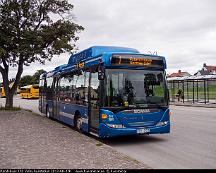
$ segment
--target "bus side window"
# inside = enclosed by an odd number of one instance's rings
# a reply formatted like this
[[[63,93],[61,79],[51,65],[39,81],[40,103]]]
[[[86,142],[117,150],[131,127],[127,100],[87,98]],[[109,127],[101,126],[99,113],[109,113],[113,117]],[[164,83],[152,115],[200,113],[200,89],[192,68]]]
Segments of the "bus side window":
[[[82,103],[84,99],[84,74],[82,74],[78,76],[76,81],[75,86],[76,87],[75,90],[75,98],[76,104],[82,104]]]
[[[55,77],[54,88],[54,92],[57,93],[58,89],[58,79],[59,81],[58,77]]]
[[[62,92],[63,93],[62,89],[62,85],[63,79],[64,78],[60,77],[59,82],[59,93],[58,91],[59,96],[59,100],[62,101],[63,96]]]
[[[66,75],[68,76],[61,77],[60,81],[59,90],[59,97],[61,101],[66,102],[72,102],[71,93],[71,88],[72,80],[73,80],[71,75]]]
[[[52,88],[53,78],[52,77],[48,77],[46,81],[46,88],[47,100],[52,100],[52,96],[53,96],[52,92]]]
[[[88,98],[88,93],[89,95],[88,91],[89,87],[89,82],[90,72],[88,71],[86,72],[85,73],[84,88],[84,105],[88,105],[88,100],[89,102]]]
[[[65,77],[61,77],[60,79],[59,92],[59,97],[60,101],[65,101],[65,91],[64,93],[65,89]]]
[[[73,75],[73,79],[71,83],[71,95],[72,103],[75,103],[76,101],[75,96],[76,92],[75,94],[76,90],[76,84],[78,76],[77,75]]]
[[[43,95],[42,94],[44,91],[44,79],[43,78],[39,80],[39,95]]]

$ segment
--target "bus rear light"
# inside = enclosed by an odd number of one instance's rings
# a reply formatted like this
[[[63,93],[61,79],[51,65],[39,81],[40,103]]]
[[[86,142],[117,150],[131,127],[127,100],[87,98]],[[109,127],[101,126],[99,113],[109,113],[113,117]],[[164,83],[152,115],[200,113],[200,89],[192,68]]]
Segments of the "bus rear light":
[[[170,116],[174,113],[171,112],[169,112],[169,116]]]
[[[123,125],[119,124],[108,124],[106,125],[112,128],[125,128]]]
[[[107,114],[103,114],[102,113],[101,118],[104,119],[108,118]]]

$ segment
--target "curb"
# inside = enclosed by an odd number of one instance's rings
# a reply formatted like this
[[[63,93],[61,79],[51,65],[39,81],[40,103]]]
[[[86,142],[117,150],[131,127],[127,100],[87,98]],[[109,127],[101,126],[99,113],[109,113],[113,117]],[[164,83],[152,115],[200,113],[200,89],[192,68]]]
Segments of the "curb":
[[[211,108],[216,108],[216,105],[205,105],[191,104],[169,104],[175,106],[179,106],[192,107],[198,107]]]

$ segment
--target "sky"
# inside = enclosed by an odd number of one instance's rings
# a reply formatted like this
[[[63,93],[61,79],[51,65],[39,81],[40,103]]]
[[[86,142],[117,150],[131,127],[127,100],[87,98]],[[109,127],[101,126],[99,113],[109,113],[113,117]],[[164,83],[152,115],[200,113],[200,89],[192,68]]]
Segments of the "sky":
[[[129,0],[69,0],[74,6],[73,14],[75,22],[82,26],[86,29],[79,34],[80,40],[76,43],[80,51],[92,46],[99,45],[129,47],[137,49],[142,53],[150,53],[157,52],[158,55],[165,56],[167,60],[167,73],[177,72],[178,70],[187,71],[192,75],[202,68],[204,62],[208,65],[216,65],[216,1],[214,0]],[[56,66],[67,63],[70,55],[66,53],[59,56],[54,57],[51,62],[47,62],[44,66],[38,63],[31,64],[31,66],[24,68],[23,75],[34,74],[39,69],[44,69],[48,71],[54,69]],[[14,75],[15,69],[11,69],[10,76]]]

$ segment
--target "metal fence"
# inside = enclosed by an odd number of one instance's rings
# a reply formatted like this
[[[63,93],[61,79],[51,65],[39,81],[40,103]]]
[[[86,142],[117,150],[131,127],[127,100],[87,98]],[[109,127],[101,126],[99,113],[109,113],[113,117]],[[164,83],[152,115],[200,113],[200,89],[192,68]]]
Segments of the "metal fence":
[[[170,94],[170,101],[173,102],[181,102],[186,103],[184,102],[197,103],[212,104],[216,104],[216,75],[206,75],[204,76],[198,76],[182,77],[168,78],[168,86]]]

